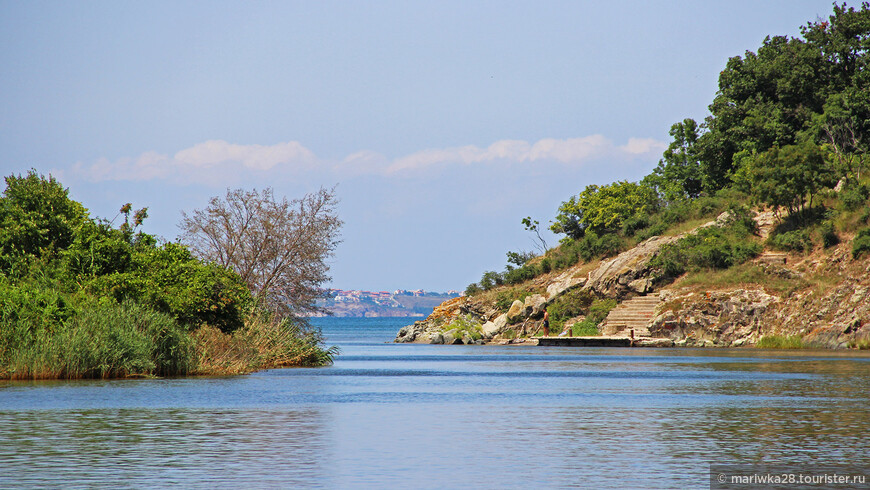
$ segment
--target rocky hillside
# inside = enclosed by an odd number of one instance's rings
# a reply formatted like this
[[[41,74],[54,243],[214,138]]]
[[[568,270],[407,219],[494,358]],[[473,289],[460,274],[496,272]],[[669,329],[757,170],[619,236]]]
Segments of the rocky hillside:
[[[400,329],[395,342],[453,343],[516,342],[538,335],[544,308],[568,301],[611,298],[620,304],[639,296],[658,297],[661,301],[644,302],[656,309],[643,322],[635,331],[622,330],[611,323],[603,332],[614,336],[645,335],[655,339],[668,339],[678,346],[733,346],[754,345],[764,336],[799,336],[807,345],[829,348],[844,348],[870,338],[870,259],[852,259],[849,236],[839,245],[804,255],[766,252],[751,262],[717,273],[689,273],[673,281],[663,280],[649,264],[665,244],[677,241],[683,235],[653,237],[612,258],[592,263],[579,263],[563,271],[539,277],[518,287],[504,287],[469,297],[461,297],[443,303],[427,318]],[[774,221],[769,212],[755,216],[761,237],[766,236]],[[724,215],[702,226],[720,226],[728,217]],[[584,320],[585,314],[566,320],[566,326]],[[615,317],[619,308],[610,313]]]

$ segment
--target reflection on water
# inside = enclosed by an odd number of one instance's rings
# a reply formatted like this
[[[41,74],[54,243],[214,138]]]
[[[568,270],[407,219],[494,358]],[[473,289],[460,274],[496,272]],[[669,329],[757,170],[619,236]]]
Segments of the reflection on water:
[[[817,465],[848,462],[870,469],[870,445],[864,436],[870,428],[870,357],[863,353],[779,352],[746,350],[600,349],[402,345],[387,344],[404,320],[387,319],[355,320],[330,319],[322,321],[328,338],[343,350],[334,367],[275,370],[244,377],[192,379],[0,383],[0,487],[266,487],[347,488],[351,487],[480,488],[579,487],[606,488],[706,488],[709,463],[763,463]]]
[[[71,481],[77,486],[159,486],[175,484],[185,486],[243,486],[251,481],[266,486],[312,486],[312,474],[328,474],[322,466],[324,454],[330,453],[322,411],[309,409],[270,411],[254,410],[224,411],[169,409],[146,410],[123,409],[119,410],[50,411],[17,411],[0,413],[0,426],[4,427],[0,452],[6,469],[0,479],[3,487],[66,486]],[[281,468],[274,472],[267,468]]]

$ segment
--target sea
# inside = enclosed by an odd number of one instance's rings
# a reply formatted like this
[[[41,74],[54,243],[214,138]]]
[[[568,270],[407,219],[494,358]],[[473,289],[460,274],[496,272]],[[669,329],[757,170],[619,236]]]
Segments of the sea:
[[[865,351],[778,351],[751,349],[659,349],[547,347],[512,345],[456,346],[391,343],[399,328],[415,321],[411,318],[319,318],[312,321],[341,352],[329,367],[272,369],[244,376],[160,379],[0,382],[0,488],[397,488],[420,489],[592,488],[597,489],[710,488],[724,467],[784,472],[864,471],[865,486],[726,486],[721,488],[870,488],[870,355]]]

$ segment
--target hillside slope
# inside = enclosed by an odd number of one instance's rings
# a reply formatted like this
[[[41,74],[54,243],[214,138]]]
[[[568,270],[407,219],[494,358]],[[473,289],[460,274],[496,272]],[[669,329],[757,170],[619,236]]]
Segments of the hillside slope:
[[[828,348],[844,348],[870,338],[870,260],[852,258],[850,236],[838,245],[806,254],[764,254],[753,260],[726,270],[689,272],[673,281],[663,280],[649,264],[664,246],[707,226],[721,226],[724,216],[681,235],[653,237],[610,259],[589,263],[581,262],[558,273],[551,273],[514,287],[502,287],[479,294],[454,299],[441,304],[428,318],[403,328],[398,333],[395,342],[450,343],[517,342],[519,338],[538,335],[544,307],[576,302],[611,299],[620,304],[639,296],[658,297],[653,314],[630,329],[618,328],[615,321],[601,323],[603,333],[616,336],[647,335],[652,338],[671,339],[677,346],[731,346],[754,345],[764,336],[799,336],[807,345]],[[761,236],[766,236],[773,224],[770,213],[755,215]],[[584,313],[566,321],[569,326],[592,315],[587,303]]]

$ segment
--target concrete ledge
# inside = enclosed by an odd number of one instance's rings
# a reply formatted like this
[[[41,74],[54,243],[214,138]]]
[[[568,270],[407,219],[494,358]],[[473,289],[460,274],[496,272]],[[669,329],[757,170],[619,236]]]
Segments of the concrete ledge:
[[[627,337],[616,337],[599,336],[595,337],[543,337],[538,339],[537,345],[544,346],[596,347],[673,347],[675,344],[673,340],[666,338],[651,338],[647,337],[637,338],[633,340]]]
[[[542,337],[538,339],[538,346],[560,346],[583,347],[631,347],[632,343],[630,338],[624,337]]]

